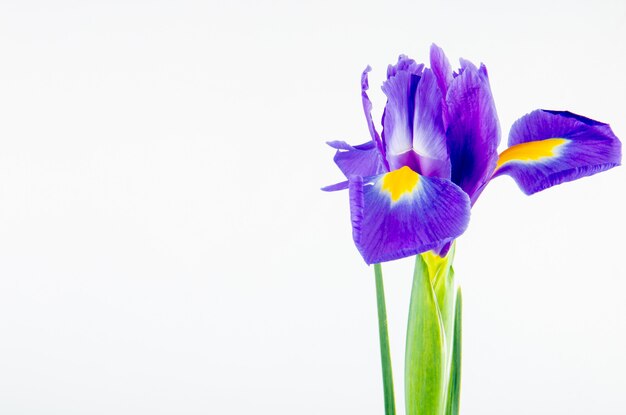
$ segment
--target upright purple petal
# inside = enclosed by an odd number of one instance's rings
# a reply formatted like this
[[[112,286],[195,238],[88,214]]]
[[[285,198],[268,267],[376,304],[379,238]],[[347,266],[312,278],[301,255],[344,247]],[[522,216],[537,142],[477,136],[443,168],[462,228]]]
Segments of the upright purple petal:
[[[459,75],[463,73],[463,71],[469,68],[469,69],[474,71],[478,71],[478,68],[470,61],[466,59],[462,58],[459,59],[460,67]]]
[[[442,96],[432,71],[404,56],[400,56],[398,63],[388,68],[388,80],[384,83],[382,88],[388,99],[384,110],[382,139],[385,150],[385,156],[391,171],[405,165],[424,175],[450,178],[450,167],[442,116]]]
[[[387,101],[382,121],[383,125],[382,138],[385,149],[385,155],[389,164],[390,170],[395,170],[406,164],[400,164],[397,158],[407,153],[412,152],[413,146],[413,122],[415,106],[415,95],[420,77],[407,71],[398,71],[384,83],[382,88],[387,97]],[[408,165],[414,170],[418,169],[418,165]]]
[[[387,80],[383,84],[382,89],[388,98],[383,115],[382,122],[383,126],[382,141],[389,170],[393,170],[409,164],[414,170],[418,169],[416,156],[412,151],[412,134],[415,100],[416,90],[424,68],[424,64],[418,64],[413,60],[404,55],[400,55],[396,64],[387,66]]]
[[[413,135],[413,150],[418,155],[419,163],[419,172],[423,175],[450,179],[450,164],[442,115],[442,94],[437,84],[436,77],[430,69],[425,69],[417,87],[412,131]]]
[[[437,80],[437,83],[444,98],[447,94],[448,88],[453,79],[452,70],[450,63],[442,49],[435,44],[432,44],[430,50],[430,64],[433,72]]]
[[[368,264],[383,262],[418,254],[444,245],[462,234],[468,225],[470,213],[470,202],[467,194],[451,182],[444,179],[421,176],[407,167],[395,171],[368,178],[355,177],[350,179],[350,200],[354,242]]]
[[[497,149],[500,138],[500,128],[486,70],[482,68],[478,69],[472,64],[467,61],[462,61],[462,72],[451,80],[447,94],[446,101],[448,113],[447,126],[447,140],[452,168],[451,180],[462,188],[470,197],[473,204],[489,179],[495,167],[497,160]]]
[[[621,163],[621,144],[608,125],[570,112],[537,110],[515,121],[509,136],[509,148],[500,155],[493,178],[504,174],[511,175],[525,194],[532,194],[558,184],[594,174],[615,167]]]

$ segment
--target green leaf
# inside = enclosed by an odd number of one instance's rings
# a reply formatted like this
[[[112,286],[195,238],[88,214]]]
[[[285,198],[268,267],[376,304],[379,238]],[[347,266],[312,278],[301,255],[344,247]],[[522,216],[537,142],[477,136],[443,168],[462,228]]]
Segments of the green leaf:
[[[455,313],[452,355],[450,365],[450,373],[448,389],[447,403],[445,415],[459,415],[460,402],[461,364],[461,343],[462,323],[461,319],[462,309],[462,299],[460,287],[457,291]]]
[[[405,379],[407,415],[458,415],[459,409],[461,362],[461,296],[456,284],[454,270],[451,265],[454,257],[455,244],[445,258],[430,251],[417,256],[412,292],[407,337]]]
[[[447,381],[446,368],[445,331],[427,265],[422,255],[417,255],[411,296],[407,334],[405,369],[405,381],[406,409],[407,415],[441,415],[444,408],[445,390]]]
[[[453,260],[455,247],[453,245],[449,253],[444,259],[429,253],[423,255],[428,266],[430,276],[436,296],[444,330],[446,353],[445,357],[447,363],[451,360],[455,320],[456,289],[454,271],[451,265]]]

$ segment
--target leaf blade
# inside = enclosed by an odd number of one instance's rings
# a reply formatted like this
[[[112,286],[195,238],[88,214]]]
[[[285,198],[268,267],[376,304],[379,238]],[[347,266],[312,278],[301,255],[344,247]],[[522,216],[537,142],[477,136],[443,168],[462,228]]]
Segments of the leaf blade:
[[[446,378],[445,373],[445,331],[427,265],[422,256],[418,254],[414,274],[409,313],[409,321],[407,329],[407,338],[405,368],[405,381],[406,409],[407,415],[438,415],[442,413],[444,403]]]

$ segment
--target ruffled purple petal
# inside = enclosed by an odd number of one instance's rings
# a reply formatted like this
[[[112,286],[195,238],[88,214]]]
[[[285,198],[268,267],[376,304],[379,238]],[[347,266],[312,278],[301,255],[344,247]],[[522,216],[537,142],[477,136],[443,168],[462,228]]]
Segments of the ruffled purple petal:
[[[537,110],[515,121],[509,136],[509,148],[501,154],[493,178],[504,174],[511,175],[525,194],[532,194],[561,183],[566,182],[607,170],[621,164],[621,144],[608,125],[570,112]]]
[[[394,76],[399,72],[403,71],[420,77],[424,68],[424,64],[417,64],[414,60],[410,58],[405,55],[400,55],[396,64],[394,65],[388,65],[387,72],[387,79],[388,79]]]
[[[389,171],[389,167],[385,158],[385,149],[381,139],[376,129],[373,121],[371,112],[372,110],[372,104],[368,96],[367,91],[369,88],[368,74],[372,68],[368,65],[362,74],[361,79],[362,103],[366,120],[370,134],[378,149],[382,156],[383,162],[386,166],[386,170]]]
[[[470,200],[465,192],[448,180],[421,176],[405,168],[369,178],[354,177],[350,179],[350,202],[354,241],[365,261],[369,264],[388,261],[418,254],[444,245],[462,234],[468,225],[470,214]],[[395,181],[394,174],[406,176]]]
[[[451,180],[462,188],[470,197],[473,204],[489,179],[495,167],[497,160],[497,148],[500,138],[500,132],[499,123],[486,71],[482,66],[478,69],[468,61],[462,60],[462,72],[451,80],[446,99],[447,107],[447,139],[452,171]]]

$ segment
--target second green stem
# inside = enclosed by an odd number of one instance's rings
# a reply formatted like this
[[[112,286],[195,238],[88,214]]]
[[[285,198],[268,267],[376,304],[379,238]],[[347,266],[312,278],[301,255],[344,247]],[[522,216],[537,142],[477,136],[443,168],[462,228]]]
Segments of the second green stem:
[[[384,393],[385,411],[386,415],[395,415],[395,403],[393,382],[391,361],[390,352],[385,299],[383,281],[382,270],[380,264],[374,264],[377,301],[380,347],[382,368]]]

